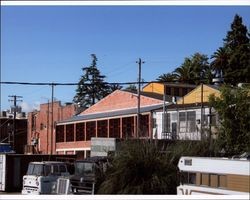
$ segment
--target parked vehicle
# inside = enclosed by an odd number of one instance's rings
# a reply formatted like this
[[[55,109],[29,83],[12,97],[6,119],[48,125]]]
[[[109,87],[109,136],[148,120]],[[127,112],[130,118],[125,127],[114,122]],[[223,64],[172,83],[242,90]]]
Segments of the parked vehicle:
[[[177,188],[177,195],[191,195],[204,194],[206,195],[211,194],[218,195],[222,194],[235,195],[249,195],[250,189],[250,161],[247,157],[243,158],[230,158],[232,159],[224,158],[195,157],[181,157],[179,161],[178,165],[180,172],[180,184]]]
[[[103,181],[105,173],[107,169],[108,161],[108,157],[94,156],[96,157],[91,157],[84,160],[78,161],[75,162],[75,171],[74,175],[70,177],[71,188],[73,193],[81,193],[94,194],[97,190],[101,182]]]
[[[52,161],[45,161],[41,162],[32,162],[30,163],[28,168],[27,173],[23,178],[23,185],[22,194],[56,194],[56,189],[57,179],[60,177],[67,177],[70,175],[67,169],[66,163],[62,162]]]
[[[0,153],[0,192],[21,192],[23,184],[23,177],[27,172],[28,167],[30,162],[38,162],[46,160],[53,161],[60,161],[64,162],[69,163],[69,164],[74,162],[76,158],[76,155],[58,155],[36,154],[28,154],[30,155],[25,154],[5,153]],[[67,169],[70,171],[70,168]]]

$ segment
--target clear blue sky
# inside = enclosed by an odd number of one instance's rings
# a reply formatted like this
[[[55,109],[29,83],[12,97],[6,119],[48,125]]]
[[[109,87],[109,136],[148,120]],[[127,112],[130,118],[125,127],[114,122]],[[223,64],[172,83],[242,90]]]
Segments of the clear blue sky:
[[[90,64],[91,60],[90,54],[95,53],[98,59],[98,67],[102,74],[107,76],[106,81],[111,82],[129,82],[136,81],[138,68],[136,62],[140,56],[145,62],[142,67],[142,78],[146,81],[154,80],[163,73],[171,72],[183,62],[185,57],[188,57],[198,52],[211,56],[223,43],[223,39],[229,30],[235,14],[239,14],[243,18],[243,22],[250,30],[250,7],[242,6],[224,6],[218,7],[210,6],[82,6],[5,6],[1,8],[1,81],[40,82],[78,82],[82,73],[81,68]],[[23,96],[25,110],[37,104],[46,102],[51,96],[51,88],[47,86],[33,86],[1,85],[1,110],[8,109],[11,104],[8,100],[8,95],[18,95]],[[63,102],[71,101],[75,93],[76,86],[55,86],[55,97]]]

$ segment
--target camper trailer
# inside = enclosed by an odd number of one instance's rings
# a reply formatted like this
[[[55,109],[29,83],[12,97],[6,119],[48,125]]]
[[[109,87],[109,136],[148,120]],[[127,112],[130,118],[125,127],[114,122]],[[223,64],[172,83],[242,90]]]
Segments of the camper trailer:
[[[177,188],[177,195],[197,195],[201,194],[208,195],[222,195],[220,194],[229,195],[249,195],[250,181],[250,161],[246,158],[222,158],[200,157],[181,157],[179,161],[178,166],[180,174],[180,184]]]

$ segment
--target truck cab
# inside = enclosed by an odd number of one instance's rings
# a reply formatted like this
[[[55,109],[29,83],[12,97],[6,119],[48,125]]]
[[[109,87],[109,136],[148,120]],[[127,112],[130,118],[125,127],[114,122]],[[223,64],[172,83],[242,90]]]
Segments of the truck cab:
[[[91,157],[84,160],[80,160],[75,162],[75,171],[74,175],[70,177],[70,181],[72,190],[73,193],[77,193],[94,194],[96,190],[97,190],[99,185],[102,181],[103,180],[106,169],[107,169],[108,161],[107,157],[97,156],[95,157]]]
[[[56,193],[56,186],[57,180],[59,177],[63,177],[68,176],[70,175],[67,169],[67,167],[66,163],[62,162],[52,161],[45,161],[41,162],[30,162],[28,168],[26,175],[23,176],[23,183],[22,194],[51,194]]]

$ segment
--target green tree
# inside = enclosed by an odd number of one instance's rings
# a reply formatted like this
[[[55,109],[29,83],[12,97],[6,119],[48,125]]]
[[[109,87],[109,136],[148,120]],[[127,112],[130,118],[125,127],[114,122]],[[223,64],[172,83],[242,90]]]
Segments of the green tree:
[[[193,83],[192,79],[191,62],[190,58],[185,58],[185,60],[183,64],[179,67],[176,68],[173,73],[175,77],[176,76],[177,77],[177,81],[181,83],[188,83],[192,84]]]
[[[179,184],[178,169],[178,162],[181,156],[205,156],[214,155],[214,153],[209,151],[210,142],[206,141],[199,141],[195,142],[185,141],[178,141],[170,143],[166,141],[159,141],[133,140],[128,140],[121,144],[121,149],[119,150],[111,163],[111,166],[108,170],[105,181],[101,185],[98,191],[99,194],[176,194],[176,188]]]
[[[167,73],[166,75],[165,73],[161,75],[157,78],[157,81],[164,82],[175,82],[177,78],[175,74],[171,73]]]
[[[242,153],[250,151],[250,128],[249,130],[250,124],[250,87],[244,88],[233,88],[226,86],[221,89],[221,97],[211,96],[209,100],[211,106],[215,108],[220,118],[220,124],[218,128],[218,134],[217,143],[220,150],[224,149],[227,155],[233,155]]]
[[[211,57],[211,59],[213,59],[210,65],[211,65],[211,69],[215,72],[215,77],[223,77],[224,72],[225,74],[225,69],[228,67],[229,57],[228,53],[225,47],[220,47]]]
[[[126,90],[135,92],[136,90],[137,92],[137,86],[134,84],[130,84],[129,86],[124,89]]]
[[[84,67],[82,68],[83,74],[81,77],[76,90],[76,94],[73,100],[76,103],[81,107],[83,108],[87,108],[94,104],[98,101],[110,93],[110,88],[108,84],[104,82],[105,76],[100,74],[100,72],[97,67],[97,58],[95,54],[91,54],[92,60],[92,64],[88,67]]]
[[[172,73],[177,77],[177,81],[183,83],[195,84],[197,85],[201,83],[201,82],[206,83],[211,83],[211,70],[209,65],[208,58],[206,55],[198,53],[196,53],[190,57],[186,58],[185,59],[183,63],[180,67],[176,68],[174,72]]]
[[[109,93],[111,93],[115,91],[116,90],[121,90],[122,88],[123,87],[118,84],[109,84],[109,89],[110,89]]]
[[[243,25],[242,20],[242,19],[239,15],[235,15],[234,19],[231,25],[231,29],[227,34],[226,38],[224,40],[224,47],[228,53],[228,65],[225,69],[225,75],[224,73],[225,82],[231,84],[236,85],[237,83],[244,82],[250,82],[250,46],[249,33],[245,25]]]
[[[175,167],[168,160],[164,159],[165,155],[161,153],[155,145],[146,141],[126,141],[122,146],[120,151],[113,161],[112,166],[109,170],[106,176],[106,180],[102,183],[98,193],[105,194],[174,194],[176,191],[176,174]]]

